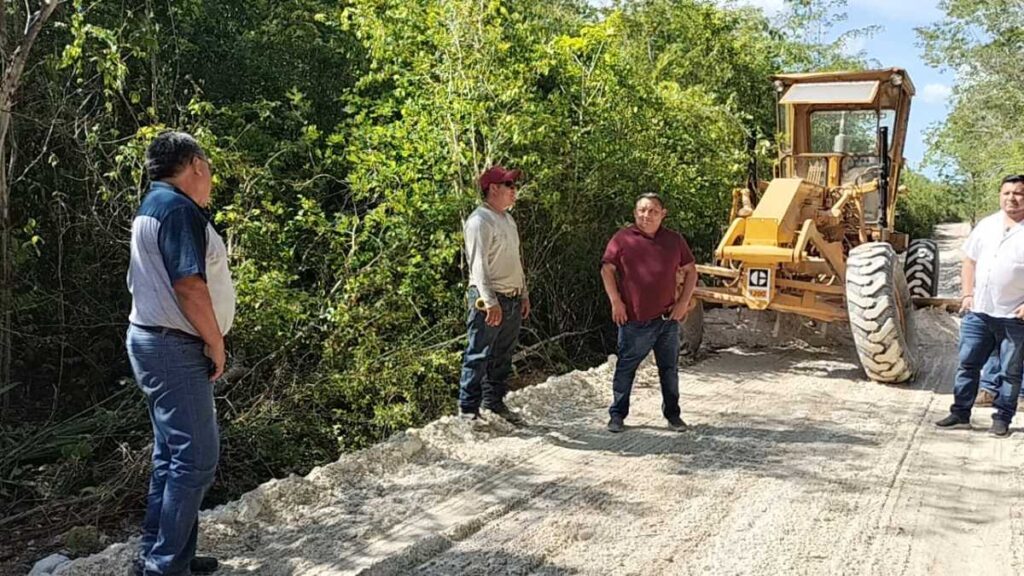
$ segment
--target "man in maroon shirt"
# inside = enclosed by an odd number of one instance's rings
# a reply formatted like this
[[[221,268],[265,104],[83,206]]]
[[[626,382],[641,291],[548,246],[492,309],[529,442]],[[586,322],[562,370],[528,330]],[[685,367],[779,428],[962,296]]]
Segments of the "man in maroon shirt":
[[[629,410],[630,394],[639,364],[653,349],[657,364],[663,400],[662,411],[671,429],[682,430],[687,427],[680,415],[678,378],[679,322],[686,316],[697,279],[694,257],[682,235],[660,226],[668,211],[658,194],[648,193],[638,199],[634,212],[635,224],[617,232],[608,243],[602,259],[601,277],[611,304],[613,321],[618,325],[618,359],[613,379],[613,401],[609,409],[608,431],[622,433]],[[677,274],[681,270],[683,274],[683,289],[677,299]]]

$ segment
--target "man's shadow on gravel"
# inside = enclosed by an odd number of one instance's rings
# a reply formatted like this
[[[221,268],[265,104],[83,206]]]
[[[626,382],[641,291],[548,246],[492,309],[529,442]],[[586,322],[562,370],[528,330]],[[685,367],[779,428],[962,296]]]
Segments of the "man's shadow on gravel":
[[[580,574],[577,570],[559,565],[541,555],[513,553],[499,548],[493,549],[463,550],[456,548],[445,548],[428,557],[405,561],[399,553],[395,563],[386,561],[357,572],[369,576],[392,576],[400,574],[433,575],[488,576],[496,574],[526,574],[550,576]],[[286,552],[268,563],[250,559],[245,569],[235,570],[225,565],[217,573],[226,576],[239,576],[266,573],[281,574],[297,572],[331,573],[338,570],[348,571],[344,563],[335,563],[329,558],[312,558],[300,555],[290,556]]]
[[[533,576],[549,576],[579,574],[577,570],[560,566],[551,562],[542,555],[516,554],[501,550],[481,550],[467,551],[452,549],[426,563],[404,573],[420,575],[433,575],[488,576],[502,574],[529,574]]]
[[[663,427],[643,424],[630,426],[627,419],[626,431],[617,435],[601,430],[588,430],[572,438],[549,437],[550,441],[565,449],[604,452],[626,457],[666,456],[680,465],[677,473],[687,475],[705,471],[741,470],[776,478],[800,477],[805,478],[816,476],[813,469],[819,466],[822,458],[852,457],[853,448],[868,448],[878,446],[880,442],[870,435],[853,433],[839,426],[832,427],[791,421],[754,421],[744,426],[716,426],[705,424],[693,426],[682,432],[672,431]]]
[[[701,361],[680,368],[681,374],[694,373],[715,378],[735,379],[776,375],[801,375],[816,376],[828,379],[857,380],[868,380],[859,366],[855,352],[849,349],[787,346],[765,346],[761,347],[734,347],[703,350]]]

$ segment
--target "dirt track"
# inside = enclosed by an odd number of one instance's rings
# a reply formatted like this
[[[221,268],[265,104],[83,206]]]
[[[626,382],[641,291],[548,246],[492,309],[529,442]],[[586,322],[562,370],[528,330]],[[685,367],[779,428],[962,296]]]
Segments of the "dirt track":
[[[518,431],[495,420],[483,428],[447,418],[312,472],[309,476],[273,482],[204,516],[201,548],[223,558],[222,575],[267,574],[1008,574],[1024,572],[1024,527],[1020,468],[1024,461],[1021,429],[1004,441],[987,437],[988,409],[975,412],[975,431],[938,432],[930,425],[947,411],[955,362],[956,318],[937,311],[920,311],[917,318],[926,365],[914,385],[883,386],[864,380],[842,326],[833,326],[825,336],[803,327],[786,345],[765,348],[772,325],[756,326],[733,311],[710,314],[710,352],[701,362],[681,370],[684,417],[693,428],[681,434],[664,429],[655,369],[647,364],[639,377],[626,433],[614,436],[604,431],[612,366],[557,377],[512,396],[510,403],[523,409],[532,426]],[[128,545],[117,545],[105,553],[67,566],[59,574],[127,574]],[[953,257],[959,230],[945,228],[944,258]],[[947,290],[956,289],[955,269],[942,282]]]

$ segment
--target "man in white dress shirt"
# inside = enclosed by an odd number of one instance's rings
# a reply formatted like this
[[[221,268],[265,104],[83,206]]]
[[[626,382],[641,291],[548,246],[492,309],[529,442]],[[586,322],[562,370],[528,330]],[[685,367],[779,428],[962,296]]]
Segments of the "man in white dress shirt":
[[[998,350],[1000,364],[996,382],[1000,390],[993,404],[996,409],[989,433],[997,437],[1008,436],[1010,422],[1015,414],[1024,368],[1024,225],[1024,175],[1013,175],[1002,179],[999,197],[1000,211],[981,220],[970,234],[963,247],[961,312],[965,314],[961,324],[959,350],[959,364],[954,387],[954,400],[948,416],[935,423],[939,428],[970,428],[970,415],[978,391],[980,372],[993,351]]]

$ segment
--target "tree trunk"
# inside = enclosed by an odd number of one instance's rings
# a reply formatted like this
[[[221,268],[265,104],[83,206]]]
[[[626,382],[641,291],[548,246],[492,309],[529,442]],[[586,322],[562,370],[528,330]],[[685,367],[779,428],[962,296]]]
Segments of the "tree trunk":
[[[11,381],[12,325],[13,294],[11,285],[13,280],[12,265],[12,252],[10,248],[11,233],[10,228],[9,205],[9,196],[6,179],[7,172],[4,139],[0,136],[0,228],[0,283],[0,311],[2,311],[2,325],[0,325],[0,392],[0,410],[6,410],[8,406],[8,385]],[[3,111],[5,115],[10,113]]]
[[[4,73],[0,89],[0,310],[2,314],[0,321],[0,407],[7,408],[7,389],[11,379],[13,292],[13,253],[11,243],[10,196],[8,167],[6,163],[8,136],[15,96],[32,47],[41,30],[59,4],[61,0],[41,0],[38,11],[28,17],[25,33],[16,47],[5,60]]]

